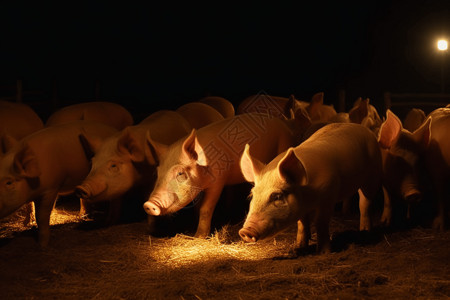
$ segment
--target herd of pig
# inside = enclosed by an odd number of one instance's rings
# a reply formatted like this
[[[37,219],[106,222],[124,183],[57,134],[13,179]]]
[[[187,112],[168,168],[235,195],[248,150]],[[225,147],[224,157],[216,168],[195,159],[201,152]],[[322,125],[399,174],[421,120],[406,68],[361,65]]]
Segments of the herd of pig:
[[[221,97],[206,97],[171,110],[155,111],[136,125],[130,112],[118,104],[107,102],[89,102],[66,106],[52,113],[45,123],[28,105],[0,100],[0,218],[10,215],[24,205],[30,208],[25,223],[30,222],[34,213],[38,229],[38,241],[41,246],[47,246],[50,239],[50,216],[58,197],[67,194],[76,195],[80,200],[80,215],[89,215],[93,203],[109,202],[109,221],[116,222],[129,192],[136,188],[144,191],[138,202],[139,210],[148,214],[149,221],[160,216],[174,213],[190,204],[195,205],[198,221],[195,237],[202,238],[209,236],[214,211],[225,187],[247,182],[252,182],[248,212],[239,234],[244,241],[253,242],[273,236],[296,222],[298,226],[296,248],[301,249],[309,245],[313,224],[317,234],[317,248],[319,252],[330,252],[329,223],[338,202],[347,210],[352,197],[359,196],[360,230],[371,230],[371,208],[379,192],[383,191],[384,204],[381,221],[388,226],[393,222],[393,202],[399,200],[409,204],[421,202],[426,193],[433,193],[435,211],[433,227],[444,231],[448,215],[450,192],[450,108],[441,107],[426,115],[421,109],[411,109],[403,122],[389,109],[381,119],[375,107],[366,100],[358,99],[351,110],[339,113],[330,105],[324,105],[323,93],[317,93],[308,101],[260,94],[247,97],[235,108],[232,103]],[[430,180],[431,188],[425,188],[424,177]]]

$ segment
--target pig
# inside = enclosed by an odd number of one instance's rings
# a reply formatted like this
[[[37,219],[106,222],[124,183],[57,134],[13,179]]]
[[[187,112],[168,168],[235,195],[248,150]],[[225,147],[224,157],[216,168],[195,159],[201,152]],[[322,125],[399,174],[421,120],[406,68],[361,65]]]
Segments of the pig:
[[[193,129],[189,135],[169,146],[155,142],[152,136],[148,136],[148,147],[161,158],[157,171],[157,179],[153,190],[144,206],[144,210],[150,215],[163,215],[176,212],[194,200],[203,191],[203,198],[197,207],[200,214],[195,237],[204,238],[210,234],[212,215],[224,187],[245,182],[239,167],[239,159],[246,143],[253,145],[253,155],[262,161],[267,162],[293,144],[293,134],[284,121],[277,118],[271,118],[264,114],[248,113],[219,121],[197,130]]]
[[[421,124],[425,121],[426,117],[426,116],[425,112],[421,109],[415,108],[411,108],[408,112],[403,121],[403,128],[411,132],[413,132],[420,127]]]
[[[50,226],[49,221],[51,212],[58,196],[72,193],[74,189],[85,177],[89,171],[90,165],[77,135],[82,133],[99,138],[104,138],[116,132],[115,128],[97,122],[78,121],[44,128],[18,141],[10,136],[6,135],[2,136],[2,142],[5,151],[0,162],[0,218],[7,216],[26,203],[33,201],[36,207],[36,220],[38,227],[39,244],[44,247],[48,245],[50,237]]]
[[[211,106],[200,102],[191,102],[180,106],[175,110],[184,117],[188,122],[192,128],[198,129],[207,125],[214,122],[219,121],[225,119],[221,113]]]
[[[239,105],[237,109],[237,114],[252,113],[261,113],[266,114],[271,117],[275,117],[283,119],[288,119],[291,114],[290,110],[292,109],[295,114],[296,110],[297,109],[306,107],[309,104],[306,102],[297,100],[293,94],[289,98],[270,95],[263,93],[259,94],[250,96],[244,99]],[[297,105],[294,110],[294,104],[298,104]],[[307,113],[305,109],[306,115]]]
[[[45,126],[50,126],[78,120],[88,120],[97,121],[111,126],[121,131],[124,128],[133,124],[134,122],[133,118],[130,112],[122,106],[118,104],[110,102],[103,102],[99,101],[97,102],[88,102],[75,104],[64,107],[52,113],[46,121]]]
[[[16,139],[21,139],[26,136],[30,134],[43,128],[44,126],[43,122],[39,116],[35,112],[32,108],[25,104],[21,103],[17,103],[0,100],[0,133],[8,134]]]
[[[367,97],[364,101],[360,96],[355,102],[353,108],[348,112],[349,116],[350,122],[360,124],[368,128],[376,134],[378,134],[379,129],[382,123],[382,121],[375,107],[369,103],[371,101]]]
[[[151,152],[146,152],[146,135],[149,131],[157,142],[165,144],[171,144],[190,132],[192,127],[179,113],[169,110],[161,110],[153,113],[138,124],[126,128],[109,137],[101,143],[81,133],[80,137],[87,152],[92,153],[92,167],[85,179],[76,187],[75,192],[79,197],[90,203],[109,201],[113,201],[108,222],[112,223],[117,222],[120,214],[121,198],[129,191],[134,188],[139,189],[150,190],[153,186],[153,177],[159,158]],[[142,209],[142,201],[139,206],[140,212]]]
[[[211,106],[221,113],[224,118],[228,118],[236,116],[235,115],[235,110],[233,104],[228,100],[222,97],[216,96],[205,96],[197,101]]]
[[[403,128],[402,122],[389,108],[386,112],[386,119],[382,124],[379,130],[378,137],[378,142],[381,149],[383,161],[383,185],[385,197],[383,214],[381,220],[386,225],[390,225],[392,221],[392,201],[399,198],[407,203],[417,203],[421,201],[423,197],[423,186],[420,177],[423,172],[423,157],[430,140],[430,125],[431,119],[427,120],[417,129],[412,133]]]
[[[240,161],[240,167],[246,180],[254,183],[251,193],[251,200],[248,214],[243,226],[238,233],[245,242],[253,242],[271,237],[296,222],[298,226],[296,249],[302,249],[308,246],[310,235],[310,225],[309,220],[314,214],[314,218],[317,234],[317,252],[330,252],[329,223],[336,203],[352,196],[358,192],[359,196],[360,218],[360,230],[371,230],[370,206],[377,193],[381,189],[382,177],[381,153],[375,135],[362,125],[350,123],[331,123],[323,127],[316,132],[306,141],[280,154],[266,165],[249,152],[253,148],[247,145]]]
[[[450,193],[449,181],[450,177],[450,141],[449,137],[450,127],[450,108],[446,107],[444,108],[439,108],[431,112],[425,123],[430,122],[430,136],[428,146],[425,153],[425,165],[431,180],[435,201],[437,205],[437,214],[432,225],[434,229],[443,231],[448,226],[448,216]]]

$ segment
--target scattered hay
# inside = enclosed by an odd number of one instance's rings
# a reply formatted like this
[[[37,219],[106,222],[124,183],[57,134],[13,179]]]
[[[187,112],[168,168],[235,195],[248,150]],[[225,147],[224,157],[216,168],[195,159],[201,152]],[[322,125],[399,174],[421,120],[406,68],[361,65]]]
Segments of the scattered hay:
[[[279,255],[280,251],[284,252],[293,246],[292,238],[271,239],[266,241],[261,241],[257,243],[244,243],[240,238],[237,232],[240,227],[228,225],[217,231],[210,238],[204,239],[196,238],[182,234],[178,234],[174,237],[170,238],[159,238],[157,239],[149,237],[149,241],[150,245],[149,252],[150,257],[154,260],[165,266],[176,267],[209,260],[225,260],[229,259],[246,260],[258,260],[267,259]]]

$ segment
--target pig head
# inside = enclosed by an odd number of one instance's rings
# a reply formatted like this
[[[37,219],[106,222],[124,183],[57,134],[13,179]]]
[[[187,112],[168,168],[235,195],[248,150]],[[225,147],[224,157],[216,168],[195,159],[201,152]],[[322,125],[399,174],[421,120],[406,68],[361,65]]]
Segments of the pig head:
[[[423,188],[421,185],[420,175],[423,174],[423,157],[430,140],[430,120],[426,121],[416,130],[412,133],[404,129],[400,120],[392,111],[387,110],[386,115],[386,119],[382,124],[379,131],[378,141],[382,151],[383,163],[383,185],[386,190],[385,197],[385,209],[381,220],[387,224],[391,223],[392,213],[392,197],[398,198],[410,203],[417,203],[423,198]]]
[[[81,134],[79,138],[88,156],[91,160],[91,169],[88,175],[81,184],[77,186],[75,191],[78,196],[83,199],[90,202],[96,202],[117,199],[136,184],[143,180],[143,176],[150,177],[154,169],[145,166],[146,162],[144,147],[144,140],[139,139],[133,128],[127,128],[106,139],[102,144],[98,140]]]

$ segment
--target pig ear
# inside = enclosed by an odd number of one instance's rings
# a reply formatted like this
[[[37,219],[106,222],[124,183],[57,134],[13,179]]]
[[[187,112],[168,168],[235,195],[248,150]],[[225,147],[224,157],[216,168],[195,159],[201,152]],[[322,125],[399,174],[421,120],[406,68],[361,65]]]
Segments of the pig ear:
[[[368,114],[368,99],[362,101],[361,98],[357,98],[359,99],[358,103],[359,104],[354,106],[354,108],[350,110],[349,115],[351,122],[361,124],[364,119]]]
[[[13,170],[20,176],[28,178],[33,178],[38,177],[41,173],[38,163],[37,159],[34,153],[26,143],[16,154],[14,158],[13,166]]]
[[[427,148],[430,141],[431,136],[431,127],[430,129],[432,119],[430,116],[421,126],[412,133],[413,139],[420,144],[423,148],[423,149]]]
[[[392,111],[388,109],[386,113],[387,117],[386,119],[380,127],[378,140],[381,147],[386,149],[390,148],[395,140],[396,140],[402,129],[402,124],[400,120]]]
[[[140,162],[144,161],[145,157],[144,149],[143,148],[141,143],[132,135],[130,131],[126,128],[127,129],[124,129],[121,135],[118,140],[118,144],[117,145],[119,152],[130,155],[132,161],[135,162]]]
[[[92,137],[89,137],[86,133],[82,132],[78,137],[87,158],[89,160],[94,156],[100,146],[100,140],[96,138]]]
[[[191,133],[185,140],[182,145],[182,159],[190,161],[195,160],[197,164],[201,165],[202,166],[206,166],[207,163],[206,158],[204,151],[202,147],[198,141],[195,129],[192,129]]]
[[[240,165],[241,171],[246,181],[251,182],[256,182],[258,178],[261,174],[262,169],[264,168],[264,164],[257,159],[251,156],[249,148],[250,150],[249,144],[245,144],[245,148],[240,160]]]
[[[303,164],[297,156],[296,156],[293,148],[289,148],[287,151],[285,156],[279,162],[277,167],[280,178],[290,183],[294,183],[302,185],[306,185],[308,182],[307,174]]]
[[[0,137],[0,154],[4,154],[8,152],[12,147],[18,143],[17,139],[5,133],[3,133]]]
[[[355,107],[359,106],[362,100],[362,97],[358,97],[357,100],[356,99],[353,105],[353,107]]]
[[[150,131],[146,131],[146,141],[145,154],[150,163],[155,165],[159,163],[162,156],[166,154],[168,151],[169,146],[166,145],[155,141],[151,138]]]
[[[319,93],[317,93],[313,96],[311,101],[309,105],[307,110],[310,116],[316,116],[318,113],[319,108],[323,105],[323,92]]]

